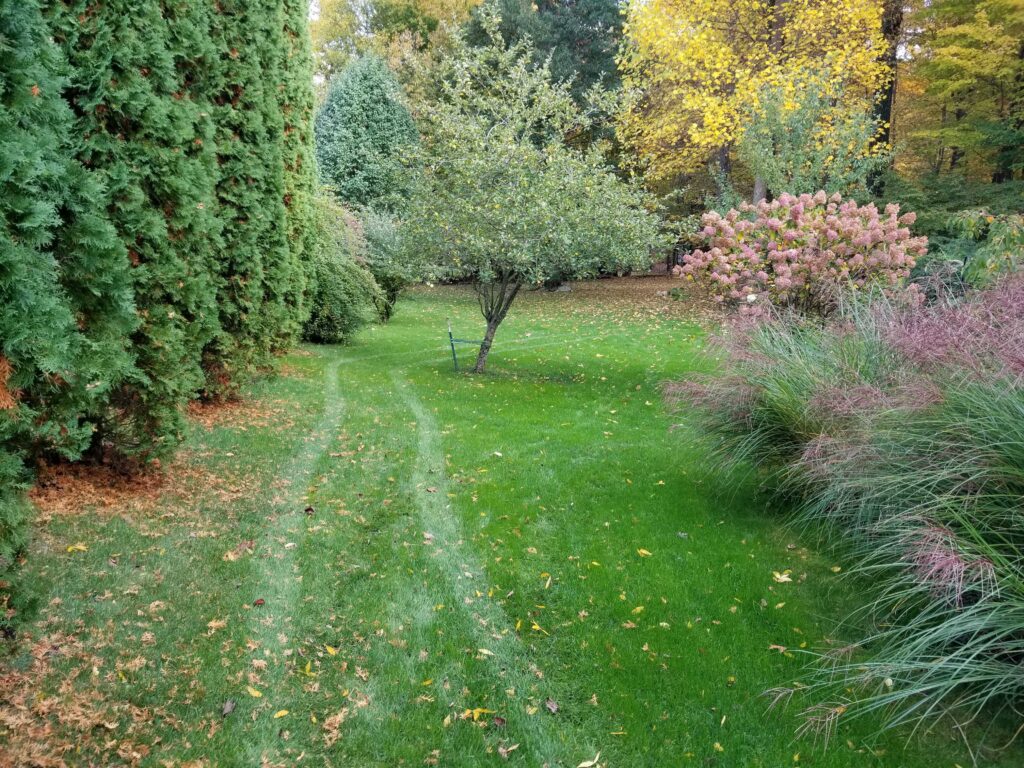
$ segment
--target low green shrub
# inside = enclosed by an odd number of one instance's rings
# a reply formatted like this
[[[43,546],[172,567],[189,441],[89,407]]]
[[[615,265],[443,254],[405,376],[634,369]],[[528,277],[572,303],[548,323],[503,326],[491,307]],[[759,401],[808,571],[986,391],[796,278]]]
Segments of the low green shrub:
[[[799,687],[772,692],[778,696],[812,697],[804,727],[831,733],[838,719],[880,709],[894,723],[931,720],[949,714],[962,724],[1024,700],[1024,510],[1024,280],[1017,278],[962,297],[948,297],[929,306],[896,306],[879,294],[845,303],[831,323],[788,314],[734,328],[721,340],[728,355],[723,375],[675,386],[675,394],[695,407],[696,418],[716,444],[716,455],[729,470],[754,467],[795,512],[801,528],[817,531],[854,566],[848,569],[868,598],[866,606],[850,616],[845,630],[860,632],[860,639],[825,650]]]
[[[365,243],[364,252],[364,262],[383,292],[384,302],[381,308],[381,321],[387,321],[393,313],[400,293],[410,282],[411,278],[409,269],[402,258],[398,229],[394,218],[386,213],[365,209],[359,216]]]
[[[304,339],[317,343],[345,343],[359,329],[380,319],[387,300],[370,271],[356,259],[363,246],[359,223],[346,210],[323,194],[317,199],[317,214],[319,235],[310,265],[308,305],[311,311],[304,328]]]

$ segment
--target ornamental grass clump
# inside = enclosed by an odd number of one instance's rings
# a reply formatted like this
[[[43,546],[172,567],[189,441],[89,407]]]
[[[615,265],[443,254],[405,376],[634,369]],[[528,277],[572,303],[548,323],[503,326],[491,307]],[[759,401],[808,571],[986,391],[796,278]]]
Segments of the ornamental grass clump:
[[[689,403],[728,469],[756,467],[770,487],[795,508],[796,521],[845,557],[848,575],[868,599],[839,629],[856,637],[824,651],[795,688],[771,693],[778,702],[794,696],[807,699],[806,729],[834,732],[835,720],[879,710],[893,723],[931,724],[947,714],[960,726],[1024,704],[1024,279],[1017,278],[962,298],[925,306],[893,302],[880,291],[840,302],[835,315],[825,322],[784,310],[760,322],[744,320],[719,339],[727,354],[724,375],[676,386],[675,395]]]
[[[681,273],[705,285],[717,301],[740,307],[742,311],[760,313],[764,304],[793,308],[803,312],[825,315],[835,310],[842,289],[863,289],[877,284],[891,292],[905,291],[913,298],[916,288],[904,286],[916,259],[926,255],[927,238],[912,236],[909,226],[916,220],[913,213],[900,214],[899,205],[889,204],[881,213],[873,203],[861,206],[836,194],[819,193],[796,196],[785,193],[772,202],[746,203],[724,215],[711,211],[703,215],[703,227],[698,236],[703,245],[684,257]]]

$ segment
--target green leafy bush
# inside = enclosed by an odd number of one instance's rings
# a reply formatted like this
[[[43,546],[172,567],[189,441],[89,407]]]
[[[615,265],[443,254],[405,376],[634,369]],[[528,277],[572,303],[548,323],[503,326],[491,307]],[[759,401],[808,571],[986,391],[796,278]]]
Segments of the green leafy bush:
[[[409,265],[402,256],[400,236],[396,220],[392,215],[366,208],[359,215],[364,243],[364,262],[383,292],[384,302],[381,311],[381,319],[386,322],[393,313],[400,293],[411,281],[413,277]]]
[[[318,343],[345,343],[359,329],[379,319],[386,305],[386,298],[369,270],[358,261],[356,256],[363,247],[357,221],[336,202],[322,196],[317,199],[317,215],[320,235],[311,262],[309,303],[310,313],[304,329],[304,339]]]
[[[985,715],[988,707],[1012,706],[1024,697],[1024,678],[1019,665],[1024,641],[1024,541],[1020,505],[1024,489],[1024,282],[1018,278],[987,290],[922,307],[894,306],[880,294],[847,303],[834,323],[823,324],[790,314],[736,328],[722,339],[729,356],[722,376],[683,384],[675,389],[716,443],[717,456],[729,470],[754,467],[783,500],[796,505],[800,528],[819,531],[843,555],[868,605],[852,615],[844,629],[860,633],[859,639],[827,649],[797,689],[780,689],[772,695],[815,699],[806,711],[806,728],[832,732],[838,719],[881,710],[895,723],[933,719],[948,713],[963,724]]]
[[[952,218],[952,225],[962,236],[974,245],[973,251],[966,259],[964,270],[965,278],[975,284],[982,285],[987,284],[1000,277],[1020,270],[1024,263],[1024,216],[1018,213],[1014,214],[995,215],[985,210],[962,211]]]
[[[796,85],[796,92],[777,86],[766,88],[759,98],[756,109],[751,109],[738,148],[739,157],[754,176],[761,178],[773,193],[813,193],[819,190],[859,199],[867,197],[869,180],[889,163],[889,157],[874,144],[880,130],[877,119],[867,112],[839,110],[836,105],[844,102],[843,90],[836,91],[829,84],[832,79],[827,72],[805,73],[803,82]]]
[[[325,100],[315,120],[316,154],[321,178],[345,204],[362,206],[381,204],[388,198],[401,192],[401,166],[399,156],[403,148],[415,143],[418,135],[415,123],[403,102],[400,86],[383,59],[368,53],[351,61],[340,74],[331,81]]]

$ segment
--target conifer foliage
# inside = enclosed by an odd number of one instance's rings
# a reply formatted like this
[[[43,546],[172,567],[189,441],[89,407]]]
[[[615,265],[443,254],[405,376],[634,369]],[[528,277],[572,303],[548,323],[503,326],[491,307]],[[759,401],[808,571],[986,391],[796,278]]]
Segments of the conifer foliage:
[[[124,337],[135,325],[124,249],[104,215],[105,194],[97,175],[71,157],[73,114],[61,97],[67,66],[50,39],[38,6],[19,0],[1,0],[0,5],[0,224],[0,445],[0,628],[6,628],[19,607],[12,597],[13,568],[25,545],[27,510],[20,492],[27,478],[23,461],[29,454],[51,454],[76,459],[90,442],[94,417],[103,400],[126,375],[130,360]]]
[[[181,435],[183,406],[202,393],[222,393],[296,339],[306,319],[307,263],[317,244],[312,149],[312,69],[305,0],[222,0],[216,4],[174,0],[64,1],[0,0],[0,329],[0,628],[17,617],[10,571],[24,551],[26,506],[22,494],[36,459],[78,459],[87,454],[133,467],[170,450]]]
[[[399,155],[401,149],[417,142],[418,132],[410,113],[400,97],[400,86],[384,60],[371,53],[351,61],[340,74],[332,80],[324,103],[316,117],[316,149],[321,177],[342,202],[352,205],[370,206],[399,191],[400,166]]]

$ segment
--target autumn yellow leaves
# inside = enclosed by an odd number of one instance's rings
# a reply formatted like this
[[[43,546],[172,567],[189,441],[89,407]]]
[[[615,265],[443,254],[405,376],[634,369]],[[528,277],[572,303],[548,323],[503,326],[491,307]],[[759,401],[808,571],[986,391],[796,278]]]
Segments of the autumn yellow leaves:
[[[668,180],[700,169],[741,140],[747,115],[756,110],[765,88],[781,88],[795,110],[810,76],[825,77],[827,88],[844,95],[840,111],[866,111],[879,88],[892,75],[879,56],[886,44],[881,31],[882,4],[873,0],[652,0],[629,4],[626,39],[620,61],[626,91],[633,99],[621,117],[618,130],[622,141],[636,152],[650,180]]]

